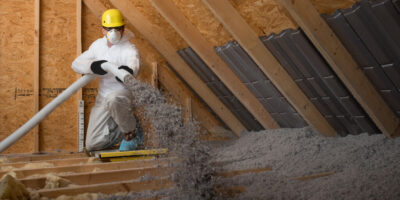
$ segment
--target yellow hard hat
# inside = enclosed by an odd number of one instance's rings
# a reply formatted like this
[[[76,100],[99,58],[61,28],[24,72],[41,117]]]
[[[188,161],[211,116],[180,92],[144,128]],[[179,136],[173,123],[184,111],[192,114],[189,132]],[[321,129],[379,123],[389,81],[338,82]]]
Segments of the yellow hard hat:
[[[123,17],[120,11],[116,9],[109,9],[105,11],[102,16],[102,26],[105,27],[119,27],[125,25]]]

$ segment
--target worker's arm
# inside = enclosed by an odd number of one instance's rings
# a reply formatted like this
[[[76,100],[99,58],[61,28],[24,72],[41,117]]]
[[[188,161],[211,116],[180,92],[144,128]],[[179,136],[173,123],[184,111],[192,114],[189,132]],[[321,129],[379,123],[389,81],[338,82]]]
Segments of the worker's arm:
[[[72,65],[72,69],[76,72],[80,74],[96,74],[103,75],[107,73],[101,68],[101,64],[107,61],[103,60],[95,60],[94,47],[95,49],[96,42],[90,46],[88,50],[84,52],[73,61]]]
[[[118,70],[119,69],[124,70],[128,72],[135,77],[136,77],[140,70],[140,57],[138,51],[134,45],[132,45],[131,48],[128,49],[124,52],[122,53],[126,54],[124,56],[126,60],[125,61],[126,65],[119,66]],[[116,77],[117,81],[122,82],[118,77]]]
[[[139,53],[137,49],[133,44],[132,47],[127,53],[129,54],[126,57],[127,60],[126,61],[127,65],[126,66],[132,70],[134,78],[135,77],[136,77],[140,70],[140,58]]]

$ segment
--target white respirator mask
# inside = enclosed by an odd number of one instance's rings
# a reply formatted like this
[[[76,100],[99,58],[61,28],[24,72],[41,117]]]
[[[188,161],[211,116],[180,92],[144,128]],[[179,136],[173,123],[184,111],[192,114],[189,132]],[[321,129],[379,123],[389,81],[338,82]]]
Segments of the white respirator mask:
[[[121,39],[121,32],[115,29],[110,29],[112,30],[108,31],[106,36],[108,41],[112,44],[114,45],[118,43]]]

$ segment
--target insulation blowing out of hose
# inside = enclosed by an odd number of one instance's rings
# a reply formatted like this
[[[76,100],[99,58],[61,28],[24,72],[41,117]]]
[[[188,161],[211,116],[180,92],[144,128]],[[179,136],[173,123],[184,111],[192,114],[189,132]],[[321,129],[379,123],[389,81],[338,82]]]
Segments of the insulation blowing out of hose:
[[[170,154],[178,158],[181,162],[171,162],[170,166],[176,169],[172,178],[176,185],[175,188],[167,195],[171,199],[210,199],[214,196],[213,191],[212,176],[214,172],[209,162],[209,148],[199,140],[199,128],[196,122],[189,121],[184,123],[181,109],[175,105],[168,104],[167,99],[160,92],[149,85],[137,80],[132,76],[125,76],[124,81],[125,87],[133,93],[133,105],[136,107],[142,107],[144,120],[149,122],[153,128],[153,133],[158,137],[161,147],[167,147]]]

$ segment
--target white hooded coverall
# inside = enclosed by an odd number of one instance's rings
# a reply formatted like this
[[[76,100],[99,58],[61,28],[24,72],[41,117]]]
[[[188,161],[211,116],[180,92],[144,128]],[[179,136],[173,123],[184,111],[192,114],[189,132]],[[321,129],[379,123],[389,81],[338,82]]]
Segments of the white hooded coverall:
[[[91,110],[88,128],[86,138],[86,147],[87,151],[106,149],[116,144],[122,140],[123,133],[127,133],[135,130],[136,126],[136,121],[133,113],[132,96],[131,92],[127,90],[121,82],[118,82],[113,74],[107,73],[108,74],[98,76],[99,80],[98,94],[96,98],[96,104]],[[72,66],[73,70],[80,74],[93,74],[91,67],[92,62],[100,60],[105,60],[120,66],[125,65],[132,69],[135,77],[140,70],[139,54],[135,46],[128,41],[130,37],[125,34],[117,44],[108,47],[106,37],[101,38],[92,43],[88,50],[83,53],[73,61]]]

